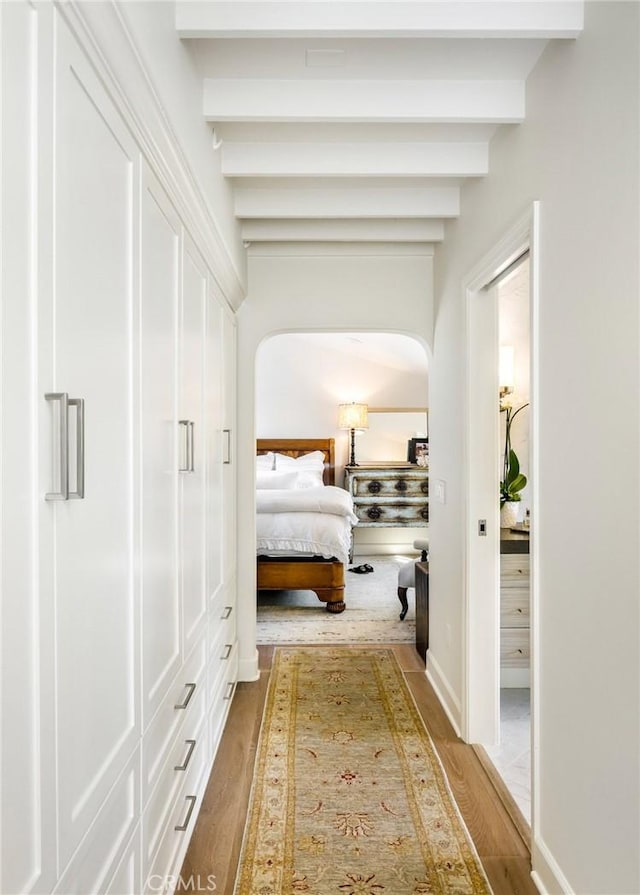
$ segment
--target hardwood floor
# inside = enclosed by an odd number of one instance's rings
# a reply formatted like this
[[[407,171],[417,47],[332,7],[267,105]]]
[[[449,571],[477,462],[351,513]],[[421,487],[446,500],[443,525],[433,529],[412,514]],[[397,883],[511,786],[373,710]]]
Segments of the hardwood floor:
[[[465,744],[457,737],[424,673],[422,661],[411,644],[388,644],[395,654],[443,764],[452,792],[472,838],[495,895],[538,895],[530,876],[530,857],[529,852],[472,746]],[[187,880],[192,875],[204,879],[210,874],[215,877],[216,895],[232,895],[250,794],[259,732],[274,647],[259,647],[261,678],[256,683],[239,683],[182,871],[182,879]]]

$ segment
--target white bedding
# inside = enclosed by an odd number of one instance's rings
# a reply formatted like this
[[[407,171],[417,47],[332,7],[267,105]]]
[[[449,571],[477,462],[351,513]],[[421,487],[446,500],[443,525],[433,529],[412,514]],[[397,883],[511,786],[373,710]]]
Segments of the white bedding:
[[[257,512],[256,523],[258,555],[291,553],[317,555],[327,558],[333,557],[347,564],[351,542],[351,526],[357,522],[350,493],[331,485],[300,490],[257,490]]]

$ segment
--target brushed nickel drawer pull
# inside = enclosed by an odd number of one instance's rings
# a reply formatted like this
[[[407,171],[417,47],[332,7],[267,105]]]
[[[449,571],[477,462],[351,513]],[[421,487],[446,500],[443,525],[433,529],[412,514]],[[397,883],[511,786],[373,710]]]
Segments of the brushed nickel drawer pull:
[[[225,448],[223,454],[223,464],[227,465],[231,464],[231,429],[223,429],[222,431],[225,438]]]
[[[185,744],[189,746],[186,756],[182,765],[178,765],[174,766],[174,770],[178,771],[182,771],[186,770],[190,761],[196,744],[196,740],[190,739],[185,740]]]
[[[179,831],[181,832],[186,830],[188,826],[197,800],[196,796],[191,795],[185,797],[185,800],[190,803],[184,823],[181,825],[176,825],[174,828],[175,831]]]
[[[174,705],[174,709],[186,709],[195,691],[196,687],[196,683],[187,683],[185,686],[189,689],[185,699],[183,703]]]
[[[226,606],[224,611],[221,617],[222,620],[225,620],[229,618],[233,610],[233,606]]]
[[[235,687],[235,681],[229,681],[227,685],[227,692],[223,698],[223,700],[230,700],[233,695]]]
[[[60,486],[59,491],[53,491],[45,493],[45,500],[49,501],[56,500],[69,500],[68,473],[68,404],[69,402],[68,393],[57,393],[45,393],[45,400],[48,402],[59,402],[60,406],[59,425],[59,449],[58,454]]]
[[[233,648],[233,644],[225,644],[225,651],[223,655],[221,656],[221,660],[228,660]]]

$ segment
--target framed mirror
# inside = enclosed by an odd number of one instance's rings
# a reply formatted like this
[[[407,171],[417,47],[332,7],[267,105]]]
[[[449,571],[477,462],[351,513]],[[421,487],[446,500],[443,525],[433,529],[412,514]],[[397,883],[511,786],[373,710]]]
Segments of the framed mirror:
[[[407,463],[407,448],[410,439],[428,438],[428,407],[382,407],[378,408],[370,406],[368,410],[369,429],[357,434],[357,444],[358,462],[364,465],[368,462],[397,464],[398,463]]]

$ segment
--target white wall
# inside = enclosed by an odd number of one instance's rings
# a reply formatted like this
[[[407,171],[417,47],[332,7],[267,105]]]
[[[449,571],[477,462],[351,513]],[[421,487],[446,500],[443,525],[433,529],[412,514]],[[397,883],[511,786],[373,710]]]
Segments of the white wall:
[[[311,245],[256,246],[249,249],[249,288],[247,298],[238,312],[238,404],[238,463],[247,473],[238,482],[239,579],[240,657],[240,673],[249,679],[256,669],[255,642],[256,599],[255,594],[255,365],[257,348],[268,336],[290,331],[373,332],[395,332],[413,336],[430,351],[433,329],[432,285],[433,255],[431,247],[416,245]]]
[[[436,255],[435,332],[430,384],[431,476],[447,481],[447,503],[431,508],[431,648],[454,693],[462,695],[461,667],[463,571],[462,414],[451,413],[464,399],[464,328],[462,283],[466,275],[536,198],[541,200],[539,342],[539,516],[532,521],[537,535],[540,651],[537,678],[539,701],[539,802],[534,820],[534,866],[548,891],[598,895],[629,895],[640,891],[639,680],[639,575],[638,246],[638,109],[638,3],[587,2],[585,33],[576,41],[549,45],[527,83],[527,119],[521,126],[502,129],[491,143],[491,175],[463,188],[461,220],[448,224],[445,242]]]

